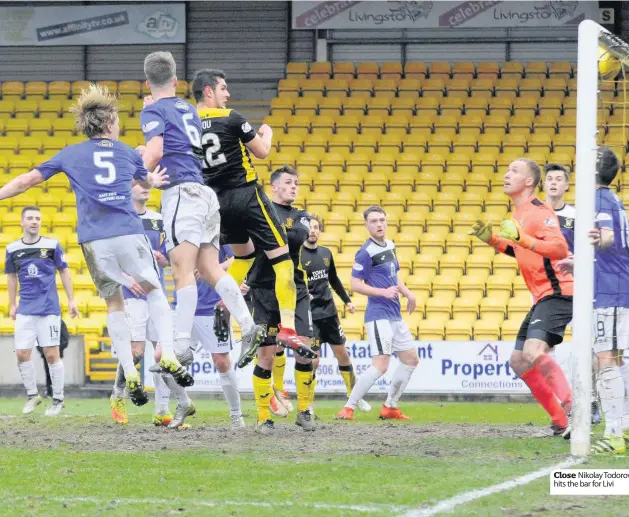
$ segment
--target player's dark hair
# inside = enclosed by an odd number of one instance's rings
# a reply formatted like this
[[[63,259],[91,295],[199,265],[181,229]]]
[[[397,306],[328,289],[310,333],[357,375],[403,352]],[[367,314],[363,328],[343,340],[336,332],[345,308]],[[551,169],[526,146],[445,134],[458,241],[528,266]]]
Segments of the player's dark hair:
[[[152,86],[161,87],[168,85],[173,80],[176,75],[176,63],[173,56],[170,52],[158,51],[147,55],[144,61],[144,72],[147,80]]]
[[[515,161],[520,161],[526,163],[531,173],[532,177],[534,181],[533,188],[537,188],[540,184],[542,175],[541,170],[538,164],[534,161],[530,159],[526,158],[519,158]]]
[[[323,231],[323,223],[321,218],[318,214],[314,213],[311,213],[309,214],[311,221],[315,221],[318,223],[320,232],[321,231]]]
[[[280,176],[283,174],[288,174],[294,176],[298,176],[298,173],[296,169],[288,165],[285,165],[273,171],[270,177],[270,183],[272,184],[279,180]]]
[[[567,183],[570,179],[570,173],[566,167],[560,164],[553,163],[549,163],[544,167],[544,171],[546,175],[551,172],[556,171],[562,171],[564,174]]]
[[[386,215],[386,213],[383,208],[377,205],[372,205],[367,208],[363,213],[363,217],[366,222],[369,215],[369,214],[374,213],[382,213],[380,214]]]
[[[40,208],[37,206],[32,205],[30,206],[24,206],[21,212],[21,218],[23,218],[25,213],[28,211],[35,211],[40,212]]]
[[[597,148],[596,166],[597,182],[603,186],[609,186],[614,180],[620,167],[620,163],[618,158],[614,152],[609,148],[605,146],[601,146]]]
[[[226,80],[226,75],[224,71],[219,69],[201,69],[195,73],[192,85],[192,90],[195,101],[200,102],[203,98],[205,86],[209,86],[215,91],[219,79]]]

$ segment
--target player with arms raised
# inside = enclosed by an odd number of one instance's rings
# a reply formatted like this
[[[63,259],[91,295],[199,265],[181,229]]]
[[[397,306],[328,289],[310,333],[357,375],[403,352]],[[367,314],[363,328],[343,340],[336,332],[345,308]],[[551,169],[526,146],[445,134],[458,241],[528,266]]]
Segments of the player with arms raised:
[[[170,182],[162,193],[162,206],[166,246],[173,273],[178,302],[175,311],[175,351],[184,363],[189,364],[192,360],[193,341],[191,335],[198,298],[195,270],[215,289],[242,329],[242,347],[238,363],[241,368],[253,360],[257,348],[264,337],[263,329],[255,325],[237,284],[220,266],[218,259],[220,220],[218,201],[212,189],[204,185],[202,175],[201,122],[195,108],[175,95],[177,82],[175,60],[169,52],[155,52],[145,57],[144,70],[152,95],[147,98],[140,117],[146,145],[141,147],[145,165],[151,169],[159,164],[169,170]]]
[[[380,419],[410,420],[398,407],[398,402],[419,362],[418,353],[411,334],[401,315],[400,294],[408,299],[407,308],[410,314],[415,310],[416,300],[413,294],[398,277],[399,265],[395,253],[395,244],[386,238],[387,220],[385,211],[379,206],[370,206],[363,214],[366,227],[370,236],[366,243],[357,251],[352,272],[351,288],[353,292],[368,296],[368,302],[365,316],[368,338],[373,358],[371,367],[359,377],[344,408],[338,413],[337,419],[352,420],[355,409],[369,390],[388,370],[392,351],[396,353],[400,363],[394,373],[385,404],[381,406]]]
[[[293,279],[294,269],[289,252],[286,234],[270,201],[259,184],[257,174],[250,158],[250,152],[259,158],[266,158],[271,147],[272,129],[267,125],[262,125],[258,134],[240,113],[225,106],[230,98],[223,70],[202,69],[196,73],[193,83],[193,90],[203,127],[202,141],[205,163],[203,174],[206,184],[216,191],[219,200],[221,217],[221,230],[234,253],[234,261],[228,270],[239,285],[243,282],[255,259],[255,252],[264,252],[270,261],[274,275],[274,289],[281,316],[281,326],[276,339],[282,346],[295,349],[298,353],[302,346],[295,330],[296,287]],[[228,327],[229,315],[220,303],[215,313],[216,335],[225,334]]]
[[[34,366],[31,357],[33,346],[40,346],[44,351],[45,359],[49,367],[52,389],[52,404],[46,411],[46,416],[58,416],[63,407],[64,391],[64,364],[60,357],[60,349],[61,313],[55,279],[58,270],[68,298],[68,306],[71,317],[77,317],[79,313],[73,298],[73,291],[69,268],[65,261],[63,249],[57,240],[40,235],[41,225],[41,210],[35,206],[27,206],[22,209],[21,222],[24,231],[22,238],[7,245],[5,265],[9,295],[11,318],[15,320],[15,347],[19,370],[27,392],[28,400],[23,410],[23,414],[30,414],[42,401],[37,389]],[[19,305],[15,303],[19,284],[20,296]]]
[[[313,324],[315,344],[312,349],[318,352],[323,344],[329,344],[338,363],[340,373],[343,379],[349,397],[356,380],[352,363],[345,347],[346,339],[337,314],[337,310],[330,287],[336,292],[352,314],[356,309],[337,274],[332,251],[328,248],[318,244],[322,227],[322,222],[318,216],[311,214],[309,237],[303,245],[301,255],[301,265],[307,276]],[[313,373],[313,381],[311,385],[310,406],[310,412],[313,413],[316,380]],[[366,412],[370,411],[372,407],[362,398],[358,403],[358,408]],[[313,361],[313,369],[316,373],[319,362],[318,358]]]
[[[571,275],[560,270],[557,266],[557,262],[567,257],[569,252],[567,243],[560,230],[558,220],[552,208],[543,202],[534,193],[542,178],[539,166],[531,160],[523,158],[511,163],[504,177],[504,193],[511,198],[515,208],[513,218],[502,222],[499,235],[493,233],[491,224],[478,219],[469,233],[488,243],[498,251],[516,258],[521,273],[533,297],[533,306],[525,318],[518,333],[510,362],[513,369],[527,385],[536,399],[549,414],[552,420],[552,430],[555,435],[570,438],[570,428],[568,417],[572,403],[572,392],[562,369],[548,353],[550,348],[562,343],[566,327],[572,318],[573,279]]]
[[[137,151],[118,141],[119,123],[115,97],[104,88],[93,84],[88,90],[84,90],[71,111],[75,114],[77,129],[90,139],[67,147],[33,170],[14,179],[0,189],[0,200],[13,197],[39,184],[62,171],[67,175],[77,199],[78,223],[78,237],[92,278],[107,307],[107,325],[113,348],[123,368],[130,397],[135,405],[144,405],[148,400],[133,362],[130,331],[126,318],[121,284],[131,288],[135,280],[142,294],[146,294],[151,318],[156,324],[157,337],[162,347],[162,366],[175,375],[179,382],[186,383],[192,378],[175,358],[172,345],[173,334],[172,321],[167,299],[162,289],[156,264],[140,218],[133,207],[131,191],[134,182],[146,188],[162,186],[167,181],[164,171],[159,169],[152,173],[147,172]]]

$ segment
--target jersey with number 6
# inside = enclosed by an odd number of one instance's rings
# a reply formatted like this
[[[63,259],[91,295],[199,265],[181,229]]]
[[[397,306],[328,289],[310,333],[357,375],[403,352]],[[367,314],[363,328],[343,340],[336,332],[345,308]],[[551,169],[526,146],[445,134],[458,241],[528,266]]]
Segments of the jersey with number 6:
[[[596,250],[595,254],[594,285],[594,308],[617,307],[629,308],[629,225],[626,211],[622,202],[609,188],[601,187],[596,190],[596,222],[599,227],[609,229],[614,232],[614,241],[611,247],[605,250]]]
[[[196,109],[189,103],[176,97],[169,97],[160,99],[142,110],[140,116],[141,126],[147,143],[154,137],[159,136],[163,137],[163,156],[160,162],[160,166],[167,169],[166,173],[169,177],[169,184],[162,188],[169,188],[183,182],[189,182],[202,183],[201,169],[202,171],[201,125]]]
[[[139,153],[129,146],[116,140],[104,139],[93,139],[64,148],[37,168],[45,180],[62,171],[66,174],[75,193],[78,217],[78,243],[124,235],[144,234],[143,223],[137,214],[132,202],[131,191],[133,179],[146,181],[147,173]]]
[[[246,144],[255,138],[256,132],[243,116],[235,110],[214,108],[210,109],[203,108],[198,111],[201,119],[202,129],[202,144],[204,155],[204,161],[203,176],[206,184],[218,192],[225,189],[238,188],[257,181],[257,174],[251,160]]]

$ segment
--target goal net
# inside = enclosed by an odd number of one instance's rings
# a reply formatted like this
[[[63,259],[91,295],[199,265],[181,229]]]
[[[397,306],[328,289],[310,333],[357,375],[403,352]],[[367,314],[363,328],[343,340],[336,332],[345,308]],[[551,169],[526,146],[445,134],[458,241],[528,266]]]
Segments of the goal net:
[[[607,423],[597,427],[591,436],[591,406],[593,393],[598,395],[604,410],[613,407],[621,419],[617,425],[622,426],[624,391],[620,392],[619,387],[623,382],[618,368],[607,370],[600,367],[593,350],[603,351],[611,345],[610,354],[621,357],[624,341],[629,339],[629,328],[621,324],[623,317],[615,307],[628,306],[624,298],[629,296],[629,282],[622,282],[621,266],[629,264],[629,231],[626,214],[619,204],[610,201],[609,192],[613,193],[621,200],[629,200],[625,194],[622,175],[628,141],[629,95],[625,65],[629,63],[629,46],[624,42],[593,21],[587,20],[579,25],[577,83],[576,196],[577,215],[575,229],[575,290],[574,297],[572,387],[573,397],[571,452],[577,456],[586,456],[590,453],[591,439],[601,438]],[[615,153],[621,166],[607,193],[596,189],[597,183],[606,183],[597,174],[597,161],[601,160],[600,146],[605,146]],[[595,251],[588,236],[589,229],[615,226],[613,247],[603,253]],[[610,305],[607,316],[602,307]]]

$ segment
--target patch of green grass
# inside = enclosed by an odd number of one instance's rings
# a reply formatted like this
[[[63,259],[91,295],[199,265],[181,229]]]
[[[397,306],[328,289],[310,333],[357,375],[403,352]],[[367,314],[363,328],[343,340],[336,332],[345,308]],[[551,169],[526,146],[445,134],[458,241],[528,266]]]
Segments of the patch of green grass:
[[[227,418],[226,406],[221,400],[200,400],[190,434],[150,427],[151,406],[129,407],[131,424],[125,429],[110,424],[107,399],[68,400],[64,417],[54,420],[44,418],[41,407],[33,418],[20,415],[24,400],[2,399],[2,414],[13,417],[0,419],[0,516],[139,516],[154,515],[290,517],[304,513],[314,517],[356,515],[395,516],[420,505],[428,506],[470,490],[487,487],[565,460],[570,444],[560,439],[511,436],[509,430],[536,429],[548,424],[542,409],[533,404],[419,403],[404,402],[403,409],[414,420],[393,424],[377,420],[378,407],[368,414],[357,413],[357,422],[334,422],[333,417],[343,404],[337,401],[321,401],[316,405],[322,428],[310,434],[295,430],[291,418],[277,423],[279,435],[265,438],[249,431],[236,436],[224,429]],[[532,484],[457,507],[451,515],[480,516],[534,515],[546,506],[543,516],[590,515],[595,508],[597,517],[622,515],[594,498],[550,498],[547,477]],[[591,465],[620,467],[625,458],[595,459]],[[90,436],[100,438],[112,434],[111,451],[100,444],[91,448]],[[252,401],[244,401],[248,425],[253,426],[255,412]],[[583,508],[567,509],[570,504],[582,504]],[[116,440],[130,445],[122,451]],[[159,441],[168,439],[165,450]]]

